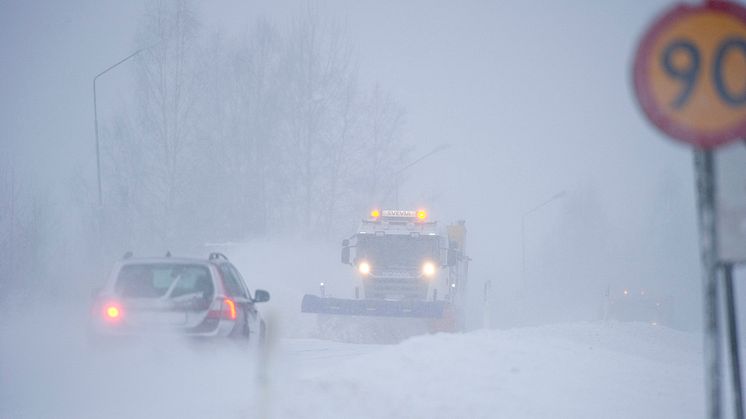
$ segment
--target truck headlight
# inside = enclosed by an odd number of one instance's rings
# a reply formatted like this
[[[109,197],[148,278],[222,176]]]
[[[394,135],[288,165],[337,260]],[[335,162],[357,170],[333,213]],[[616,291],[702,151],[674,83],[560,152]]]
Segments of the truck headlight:
[[[422,274],[427,277],[431,277],[435,274],[436,270],[436,266],[433,262],[427,261],[422,266]]]
[[[359,272],[364,275],[368,275],[370,273],[371,269],[370,265],[368,262],[364,261],[360,263],[359,262],[358,268]]]

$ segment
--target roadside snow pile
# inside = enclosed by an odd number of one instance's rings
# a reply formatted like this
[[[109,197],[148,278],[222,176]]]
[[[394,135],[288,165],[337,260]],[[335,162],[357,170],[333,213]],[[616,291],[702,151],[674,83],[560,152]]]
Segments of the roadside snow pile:
[[[466,334],[442,334],[417,337],[398,345],[382,347],[355,357],[338,357],[335,362],[299,365],[301,378],[282,388],[284,403],[272,409],[278,417],[321,418],[604,418],[696,418],[704,415],[700,336],[643,324],[611,323],[585,323],[507,330],[480,331]]]
[[[362,345],[312,339],[271,340],[269,352],[248,353],[231,346],[194,345],[175,341],[141,342],[100,351],[86,347],[81,329],[67,316],[45,316],[45,323],[31,313],[27,323],[0,324],[4,339],[0,339],[0,418],[206,418],[332,419],[491,418],[522,419],[549,418],[692,418],[704,416],[700,336],[642,324],[608,323],[569,324],[507,330],[480,331],[464,334],[442,334],[416,337],[395,345]]]

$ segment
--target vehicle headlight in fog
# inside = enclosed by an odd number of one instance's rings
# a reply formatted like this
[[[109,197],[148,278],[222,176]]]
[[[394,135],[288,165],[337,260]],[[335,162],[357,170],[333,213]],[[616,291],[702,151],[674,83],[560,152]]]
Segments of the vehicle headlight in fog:
[[[427,277],[431,277],[435,274],[436,270],[436,265],[432,262],[428,261],[423,264],[422,269],[422,274]]]
[[[360,273],[364,275],[368,275],[370,273],[371,269],[370,265],[368,262],[364,261],[358,265],[358,269]]]

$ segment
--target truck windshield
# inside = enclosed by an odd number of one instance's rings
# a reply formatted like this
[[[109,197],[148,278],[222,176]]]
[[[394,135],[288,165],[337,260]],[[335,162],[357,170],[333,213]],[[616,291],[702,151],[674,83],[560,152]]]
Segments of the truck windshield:
[[[374,266],[394,268],[419,268],[425,260],[439,261],[438,236],[427,236],[413,237],[405,235],[387,235],[383,236],[359,235],[357,239],[357,245],[356,256],[357,260],[366,260]]]

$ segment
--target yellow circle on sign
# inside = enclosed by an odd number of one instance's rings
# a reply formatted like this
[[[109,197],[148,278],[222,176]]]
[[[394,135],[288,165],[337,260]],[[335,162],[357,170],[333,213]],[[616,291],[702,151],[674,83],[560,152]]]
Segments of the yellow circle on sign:
[[[662,17],[644,37],[637,54],[635,65],[635,88],[642,107],[650,119],[662,130],[675,138],[703,147],[713,147],[746,135],[746,9],[728,2],[713,2],[700,6],[679,6]]]

